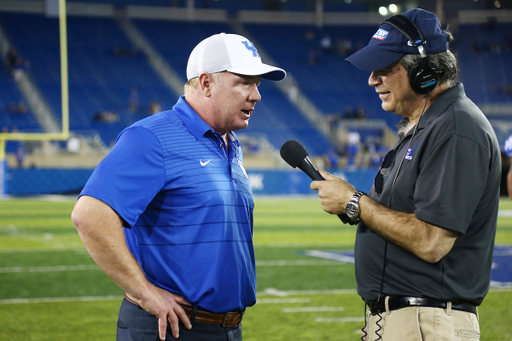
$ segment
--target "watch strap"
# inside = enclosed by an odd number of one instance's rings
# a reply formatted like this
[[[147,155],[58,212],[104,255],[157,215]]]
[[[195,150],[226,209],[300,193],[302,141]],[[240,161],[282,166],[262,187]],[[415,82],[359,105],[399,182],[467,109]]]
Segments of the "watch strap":
[[[351,200],[357,200],[355,201],[359,202],[359,199],[364,195],[366,195],[366,193],[362,191],[356,191],[352,197]]]
[[[362,191],[356,191],[352,197],[351,198],[349,202],[355,204],[359,206],[359,202],[360,198],[364,195],[366,195],[366,193]],[[356,217],[348,217],[347,215],[347,218],[349,218],[349,224],[352,225],[358,224],[361,220],[359,217],[359,212]]]

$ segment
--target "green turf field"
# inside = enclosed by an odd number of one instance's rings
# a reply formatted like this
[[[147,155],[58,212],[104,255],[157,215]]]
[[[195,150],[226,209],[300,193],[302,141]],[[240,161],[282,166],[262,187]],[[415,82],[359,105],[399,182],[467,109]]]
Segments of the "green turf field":
[[[86,252],[70,220],[74,200],[57,199],[52,201],[40,200],[0,200],[0,340],[65,340],[90,341],[115,340],[117,313],[123,292],[97,268]],[[258,279],[258,303],[247,311],[243,325],[245,341],[318,340],[359,340],[363,319],[364,305],[356,293],[353,265],[303,256],[298,252],[306,250],[352,250],[354,241],[354,227],[342,225],[338,219],[323,212],[317,199],[256,199],[255,222],[255,238]],[[512,315],[512,289],[491,290],[480,309],[482,341],[512,341],[512,324],[509,319]],[[500,216],[496,242],[500,245],[512,245],[512,213],[510,218]],[[503,198],[499,212],[512,211],[512,201]]]

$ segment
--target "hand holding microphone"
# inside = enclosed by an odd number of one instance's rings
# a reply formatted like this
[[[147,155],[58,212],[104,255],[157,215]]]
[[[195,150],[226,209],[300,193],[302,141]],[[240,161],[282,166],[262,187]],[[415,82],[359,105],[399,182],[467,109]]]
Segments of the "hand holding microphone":
[[[298,168],[297,167],[307,174],[312,180],[316,181],[320,181],[325,180],[324,178],[317,168],[316,168],[308,157],[308,153],[304,147],[298,142],[294,140],[290,140],[282,145],[280,152],[281,156],[288,164],[294,168]],[[347,216],[346,214],[338,214],[338,216],[344,224],[352,224],[351,220]],[[328,177],[329,173],[325,172]]]

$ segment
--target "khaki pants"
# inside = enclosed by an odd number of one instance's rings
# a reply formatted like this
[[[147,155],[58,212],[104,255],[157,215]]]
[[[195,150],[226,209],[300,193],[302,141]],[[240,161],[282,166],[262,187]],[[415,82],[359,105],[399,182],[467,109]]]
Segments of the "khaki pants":
[[[409,307],[381,313],[382,320],[378,322],[380,318],[378,315],[371,316],[367,326],[368,334],[367,341],[374,341],[379,340],[379,334],[381,337],[380,341],[476,341],[480,340],[480,329],[477,315],[470,313],[457,310],[425,307]],[[379,332],[379,324],[382,329]]]

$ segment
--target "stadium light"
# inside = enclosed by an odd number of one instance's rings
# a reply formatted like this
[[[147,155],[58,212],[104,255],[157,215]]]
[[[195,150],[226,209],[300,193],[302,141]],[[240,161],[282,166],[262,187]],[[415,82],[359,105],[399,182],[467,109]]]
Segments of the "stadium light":
[[[395,4],[390,4],[388,7],[389,11],[392,13],[397,13],[398,11],[398,6]]]
[[[379,14],[383,16],[387,15],[388,13],[388,9],[384,6],[380,6],[379,9]]]

